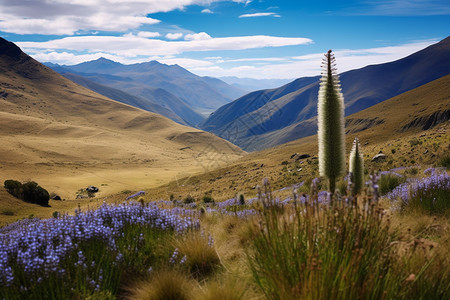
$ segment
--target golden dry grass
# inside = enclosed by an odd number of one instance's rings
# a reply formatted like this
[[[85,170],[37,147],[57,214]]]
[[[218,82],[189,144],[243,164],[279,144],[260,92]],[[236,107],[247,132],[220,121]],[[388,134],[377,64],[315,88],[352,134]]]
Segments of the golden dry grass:
[[[439,158],[450,153],[450,137],[448,133],[450,122],[446,121],[424,131],[419,125],[402,132],[402,127],[419,118],[429,116],[436,112],[442,112],[450,107],[450,74],[425,85],[378,104],[372,107],[347,117],[346,151],[348,157],[354,137],[358,137],[361,142],[361,148],[364,155],[366,170],[388,170],[399,166],[411,167],[416,166],[420,169],[435,165]],[[217,200],[226,200],[241,192],[247,198],[256,196],[255,186],[261,183],[262,178],[269,178],[275,190],[297,183],[309,178],[318,176],[317,167],[317,160],[312,158],[317,156],[317,136],[310,136],[275,147],[261,151],[250,153],[237,161],[224,168],[196,176],[185,178],[151,190],[152,194],[162,198],[168,199],[171,194],[180,199],[189,193],[200,200],[205,192],[212,191],[212,196]],[[388,156],[385,162],[371,162],[371,158],[381,151]],[[311,158],[305,159],[298,161],[290,158],[294,153],[305,154],[310,154]],[[374,119],[383,121],[378,124],[374,123],[366,129],[361,130]]]
[[[201,173],[208,169],[224,166],[242,156],[244,152],[234,145],[211,134],[192,128],[180,125],[164,117],[117,102],[95,93],[72,82],[23,54],[19,60],[12,60],[4,55],[0,55],[0,178],[1,186],[7,178],[21,181],[34,180],[50,192],[56,193],[68,200],[62,205],[51,203],[52,208],[44,211],[52,211],[66,208],[72,211],[80,201],[74,201],[77,191],[90,185],[94,185],[100,188],[97,198],[101,199],[124,190],[139,190],[158,186],[178,178]],[[7,197],[1,197],[0,202],[0,211],[9,205]],[[42,208],[36,207],[35,215],[41,215]],[[17,212],[16,217],[26,217],[21,213]]]

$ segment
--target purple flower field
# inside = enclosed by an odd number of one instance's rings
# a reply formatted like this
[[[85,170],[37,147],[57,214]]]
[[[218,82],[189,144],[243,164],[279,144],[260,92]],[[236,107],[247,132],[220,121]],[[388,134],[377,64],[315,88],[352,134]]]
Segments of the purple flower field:
[[[385,196],[392,202],[397,204],[396,209],[401,209],[406,208],[409,206],[420,206],[431,212],[439,212],[439,210],[444,211],[448,209],[448,202],[450,198],[450,176],[445,172],[439,172],[434,169],[428,169],[423,173],[427,174],[431,174],[430,176],[401,184]]]
[[[77,252],[81,260],[83,253],[78,251],[79,244],[95,240],[103,241],[111,251],[117,251],[116,239],[123,235],[124,226],[134,225],[172,231],[179,234],[199,226],[198,218],[192,217],[191,211],[178,208],[167,210],[159,208],[156,204],[150,203],[145,206],[135,202],[118,205],[103,205],[97,210],[82,212],[77,210],[75,216],[66,215],[59,218],[40,220],[35,219],[20,221],[2,229],[0,233],[0,286],[11,286],[15,280],[15,275],[13,271],[13,265],[22,267],[25,276],[31,280],[35,279],[40,282],[45,276],[54,273],[64,274],[65,270],[59,265],[70,253]],[[122,253],[117,253],[118,260]]]

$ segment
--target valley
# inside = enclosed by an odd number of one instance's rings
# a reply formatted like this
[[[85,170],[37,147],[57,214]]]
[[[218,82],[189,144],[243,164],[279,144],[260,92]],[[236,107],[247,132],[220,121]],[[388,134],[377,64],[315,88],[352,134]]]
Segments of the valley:
[[[1,39],[0,50],[0,67],[2,71],[0,76],[2,97],[0,103],[0,155],[1,179],[34,180],[65,199],[74,199],[77,191],[90,185],[103,185],[99,195],[107,195],[132,188],[157,186],[178,177],[203,172],[209,164],[224,163],[215,161],[216,156],[225,156],[227,161],[233,161],[245,153],[237,147],[211,134],[193,128],[180,125],[164,117],[114,101],[82,87],[68,80],[24,54],[17,46]]]

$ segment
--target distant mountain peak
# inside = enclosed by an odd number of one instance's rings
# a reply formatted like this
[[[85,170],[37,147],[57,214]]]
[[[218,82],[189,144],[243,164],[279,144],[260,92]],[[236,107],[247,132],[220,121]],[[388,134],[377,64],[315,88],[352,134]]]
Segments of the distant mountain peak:
[[[122,65],[121,63],[113,61],[113,60],[108,59],[104,57],[101,57],[96,60],[91,61],[94,62],[100,63],[106,65],[111,65],[115,66],[118,65]]]

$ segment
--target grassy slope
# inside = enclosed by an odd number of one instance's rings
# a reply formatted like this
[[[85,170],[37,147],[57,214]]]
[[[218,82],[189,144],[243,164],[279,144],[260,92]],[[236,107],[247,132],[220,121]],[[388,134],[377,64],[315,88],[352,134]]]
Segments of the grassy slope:
[[[404,126],[422,117],[425,121],[436,112],[443,112],[450,107],[450,75],[449,75],[398,96],[372,107],[347,117],[346,152],[350,152],[352,141],[356,135],[362,143],[362,150],[365,155],[365,164],[368,169],[373,170],[381,169],[385,170],[400,166],[433,165],[444,153],[449,154],[450,136],[447,132],[450,122],[446,121],[428,130],[423,130],[424,123],[401,130]],[[152,191],[154,200],[160,197],[168,198],[170,194],[181,198],[189,194],[201,199],[205,192],[212,190],[214,199],[223,200],[233,197],[236,193],[241,192],[250,197],[255,195],[254,187],[265,177],[271,178],[275,185],[275,189],[284,187],[301,181],[312,176],[318,176],[317,169],[317,160],[309,158],[297,162],[289,157],[295,153],[317,156],[317,136],[310,136],[282,145],[262,151],[251,153],[226,168],[172,183],[166,186],[158,188]],[[384,152],[388,157],[384,163],[370,163],[371,158],[380,151]],[[376,126],[374,120],[383,120]],[[286,161],[287,165],[282,165],[282,161]],[[391,152],[395,148],[395,155]]]
[[[22,53],[15,56],[0,55],[0,182],[10,178],[21,180],[34,180],[51,192],[55,192],[68,199],[73,199],[77,190],[91,184],[101,187],[100,197],[126,189],[137,189],[157,186],[181,176],[202,172],[206,166],[213,167],[212,162],[216,163],[218,157],[225,156],[227,161],[232,161],[242,156],[243,152],[233,145],[206,132],[177,124],[161,116],[113,101],[78,85],[68,80]],[[10,199],[0,196],[0,211]]]

